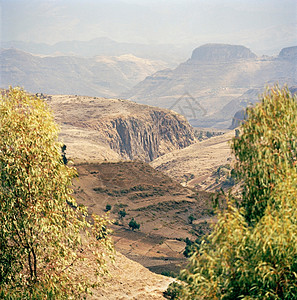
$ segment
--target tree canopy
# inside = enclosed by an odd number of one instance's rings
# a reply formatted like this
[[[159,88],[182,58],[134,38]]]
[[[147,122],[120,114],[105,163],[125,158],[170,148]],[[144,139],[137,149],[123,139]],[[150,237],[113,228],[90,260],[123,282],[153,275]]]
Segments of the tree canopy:
[[[78,206],[72,195],[72,179],[76,174],[76,170],[64,164],[61,150],[62,144],[58,142],[58,128],[45,101],[30,95],[18,88],[10,88],[10,90],[2,93],[0,101],[0,174],[1,178],[0,187],[0,299],[58,299],[79,298],[98,282],[95,276],[105,272],[104,251],[112,251],[111,239],[106,235],[106,227],[109,221],[104,217],[93,216],[91,223],[87,221],[87,211],[83,206]],[[88,278],[83,274],[77,271],[87,258],[93,262]]]
[[[236,159],[236,170],[239,177],[243,182],[242,202],[239,207],[229,197],[226,210],[219,212],[218,221],[211,235],[193,252],[186,269],[181,271],[180,279],[184,282],[180,285],[176,284],[169,287],[168,294],[173,295],[171,299],[295,299],[297,294],[297,181],[297,102],[286,87],[280,89],[276,86],[266,91],[261,100],[256,106],[247,109],[248,119],[241,125],[239,136],[234,138],[231,146]]]

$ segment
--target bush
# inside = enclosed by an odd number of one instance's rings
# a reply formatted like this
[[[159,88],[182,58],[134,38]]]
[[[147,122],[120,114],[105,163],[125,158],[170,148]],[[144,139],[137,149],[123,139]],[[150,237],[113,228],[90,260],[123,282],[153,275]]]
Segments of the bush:
[[[112,207],[110,204],[107,204],[105,208],[106,211],[110,211]]]
[[[128,223],[129,227],[133,230],[132,231],[136,229],[139,229],[140,228],[140,224],[135,221],[134,218],[132,218],[129,223],[129,225]]]
[[[121,210],[118,212],[120,219],[123,219],[126,215],[127,214],[124,208],[123,210]]]

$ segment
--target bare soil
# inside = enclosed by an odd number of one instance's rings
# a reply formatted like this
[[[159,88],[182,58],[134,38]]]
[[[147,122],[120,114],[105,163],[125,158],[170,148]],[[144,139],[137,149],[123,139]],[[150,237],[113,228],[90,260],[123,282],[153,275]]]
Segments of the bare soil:
[[[217,136],[201,141],[183,149],[174,151],[164,155],[154,160],[149,164],[154,168],[163,172],[183,185],[191,188],[195,187],[200,190],[211,191],[215,191],[220,189],[222,185],[222,180],[215,180],[218,178],[215,174],[218,168],[225,165],[232,164],[232,157],[230,147],[230,141],[235,135],[233,130],[221,135]]]
[[[210,225],[215,218],[211,199],[213,194],[184,187],[161,172],[155,170],[147,164],[142,162],[120,162],[116,163],[76,163],[79,177],[74,184],[74,193],[78,202],[85,205],[89,208],[89,213],[95,213],[99,215],[106,213],[106,205],[110,204],[111,210],[107,213],[114,222],[112,226],[114,243],[117,250],[129,258],[158,273],[172,271],[178,272],[181,267],[185,265],[186,259],[183,254],[185,246],[184,238],[188,238],[192,240],[210,231]],[[132,217],[140,224],[140,230],[131,230],[128,225]],[[125,210],[127,215],[120,219],[119,210]],[[189,221],[190,214],[194,217],[194,223]],[[203,222],[195,222],[197,220],[203,220]]]

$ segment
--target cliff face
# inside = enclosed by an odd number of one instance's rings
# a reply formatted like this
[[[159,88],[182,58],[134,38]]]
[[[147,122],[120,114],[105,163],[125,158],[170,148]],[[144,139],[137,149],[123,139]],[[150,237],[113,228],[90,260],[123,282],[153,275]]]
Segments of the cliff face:
[[[125,158],[134,159],[140,159],[144,161],[151,161],[160,156],[173,150],[183,148],[191,144],[195,141],[194,135],[192,129],[182,117],[167,111],[154,111],[152,110],[146,114],[145,112],[137,116],[110,118],[98,122],[96,128],[106,140],[111,148]]]
[[[62,130],[61,136],[72,156],[82,158],[104,159],[108,160],[125,159],[129,159],[133,160],[138,159],[148,162],[162,155],[177,149],[181,149],[196,142],[193,129],[182,116],[168,110],[134,103],[129,101],[111,99],[68,96],[52,96],[50,103],[56,116],[57,122],[61,124]],[[97,153],[94,153],[94,149],[98,149]],[[84,150],[78,150],[83,148],[84,145]]]
[[[245,59],[256,58],[256,55],[247,48],[243,46],[239,45],[217,44],[206,44],[194,50],[191,58],[192,60],[208,62],[229,61],[240,59]]]
[[[297,59],[297,46],[295,46],[291,47],[283,48],[280,52],[278,57],[280,58],[287,59]]]

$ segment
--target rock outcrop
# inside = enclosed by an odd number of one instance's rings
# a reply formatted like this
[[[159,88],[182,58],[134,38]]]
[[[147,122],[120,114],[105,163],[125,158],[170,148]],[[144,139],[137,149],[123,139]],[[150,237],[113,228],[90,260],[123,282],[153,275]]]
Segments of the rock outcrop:
[[[201,61],[208,62],[217,62],[222,61],[226,62],[241,59],[248,59],[252,58],[253,59],[257,57],[252,51],[245,47],[240,45],[217,44],[207,44],[202,46],[195,49],[192,54],[191,60]]]
[[[278,57],[280,58],[289,59],[295,59],[296,61],[297,57],[297,46],[295,46],[291,47],[283,48],[280,52]]]
[[[184,117],[171,111],[150,106],[137,104],[126,100],[70,96],[51,96],[49,103],[54,111],[56,118],[62,129],[61,138],[67,146],[67,151],[72,157],[83,158],[114,160],[125,159],[151,161],[162,155],[177,149],[181,149],[190,145],[196,142],[193,129],[189,124]]]

